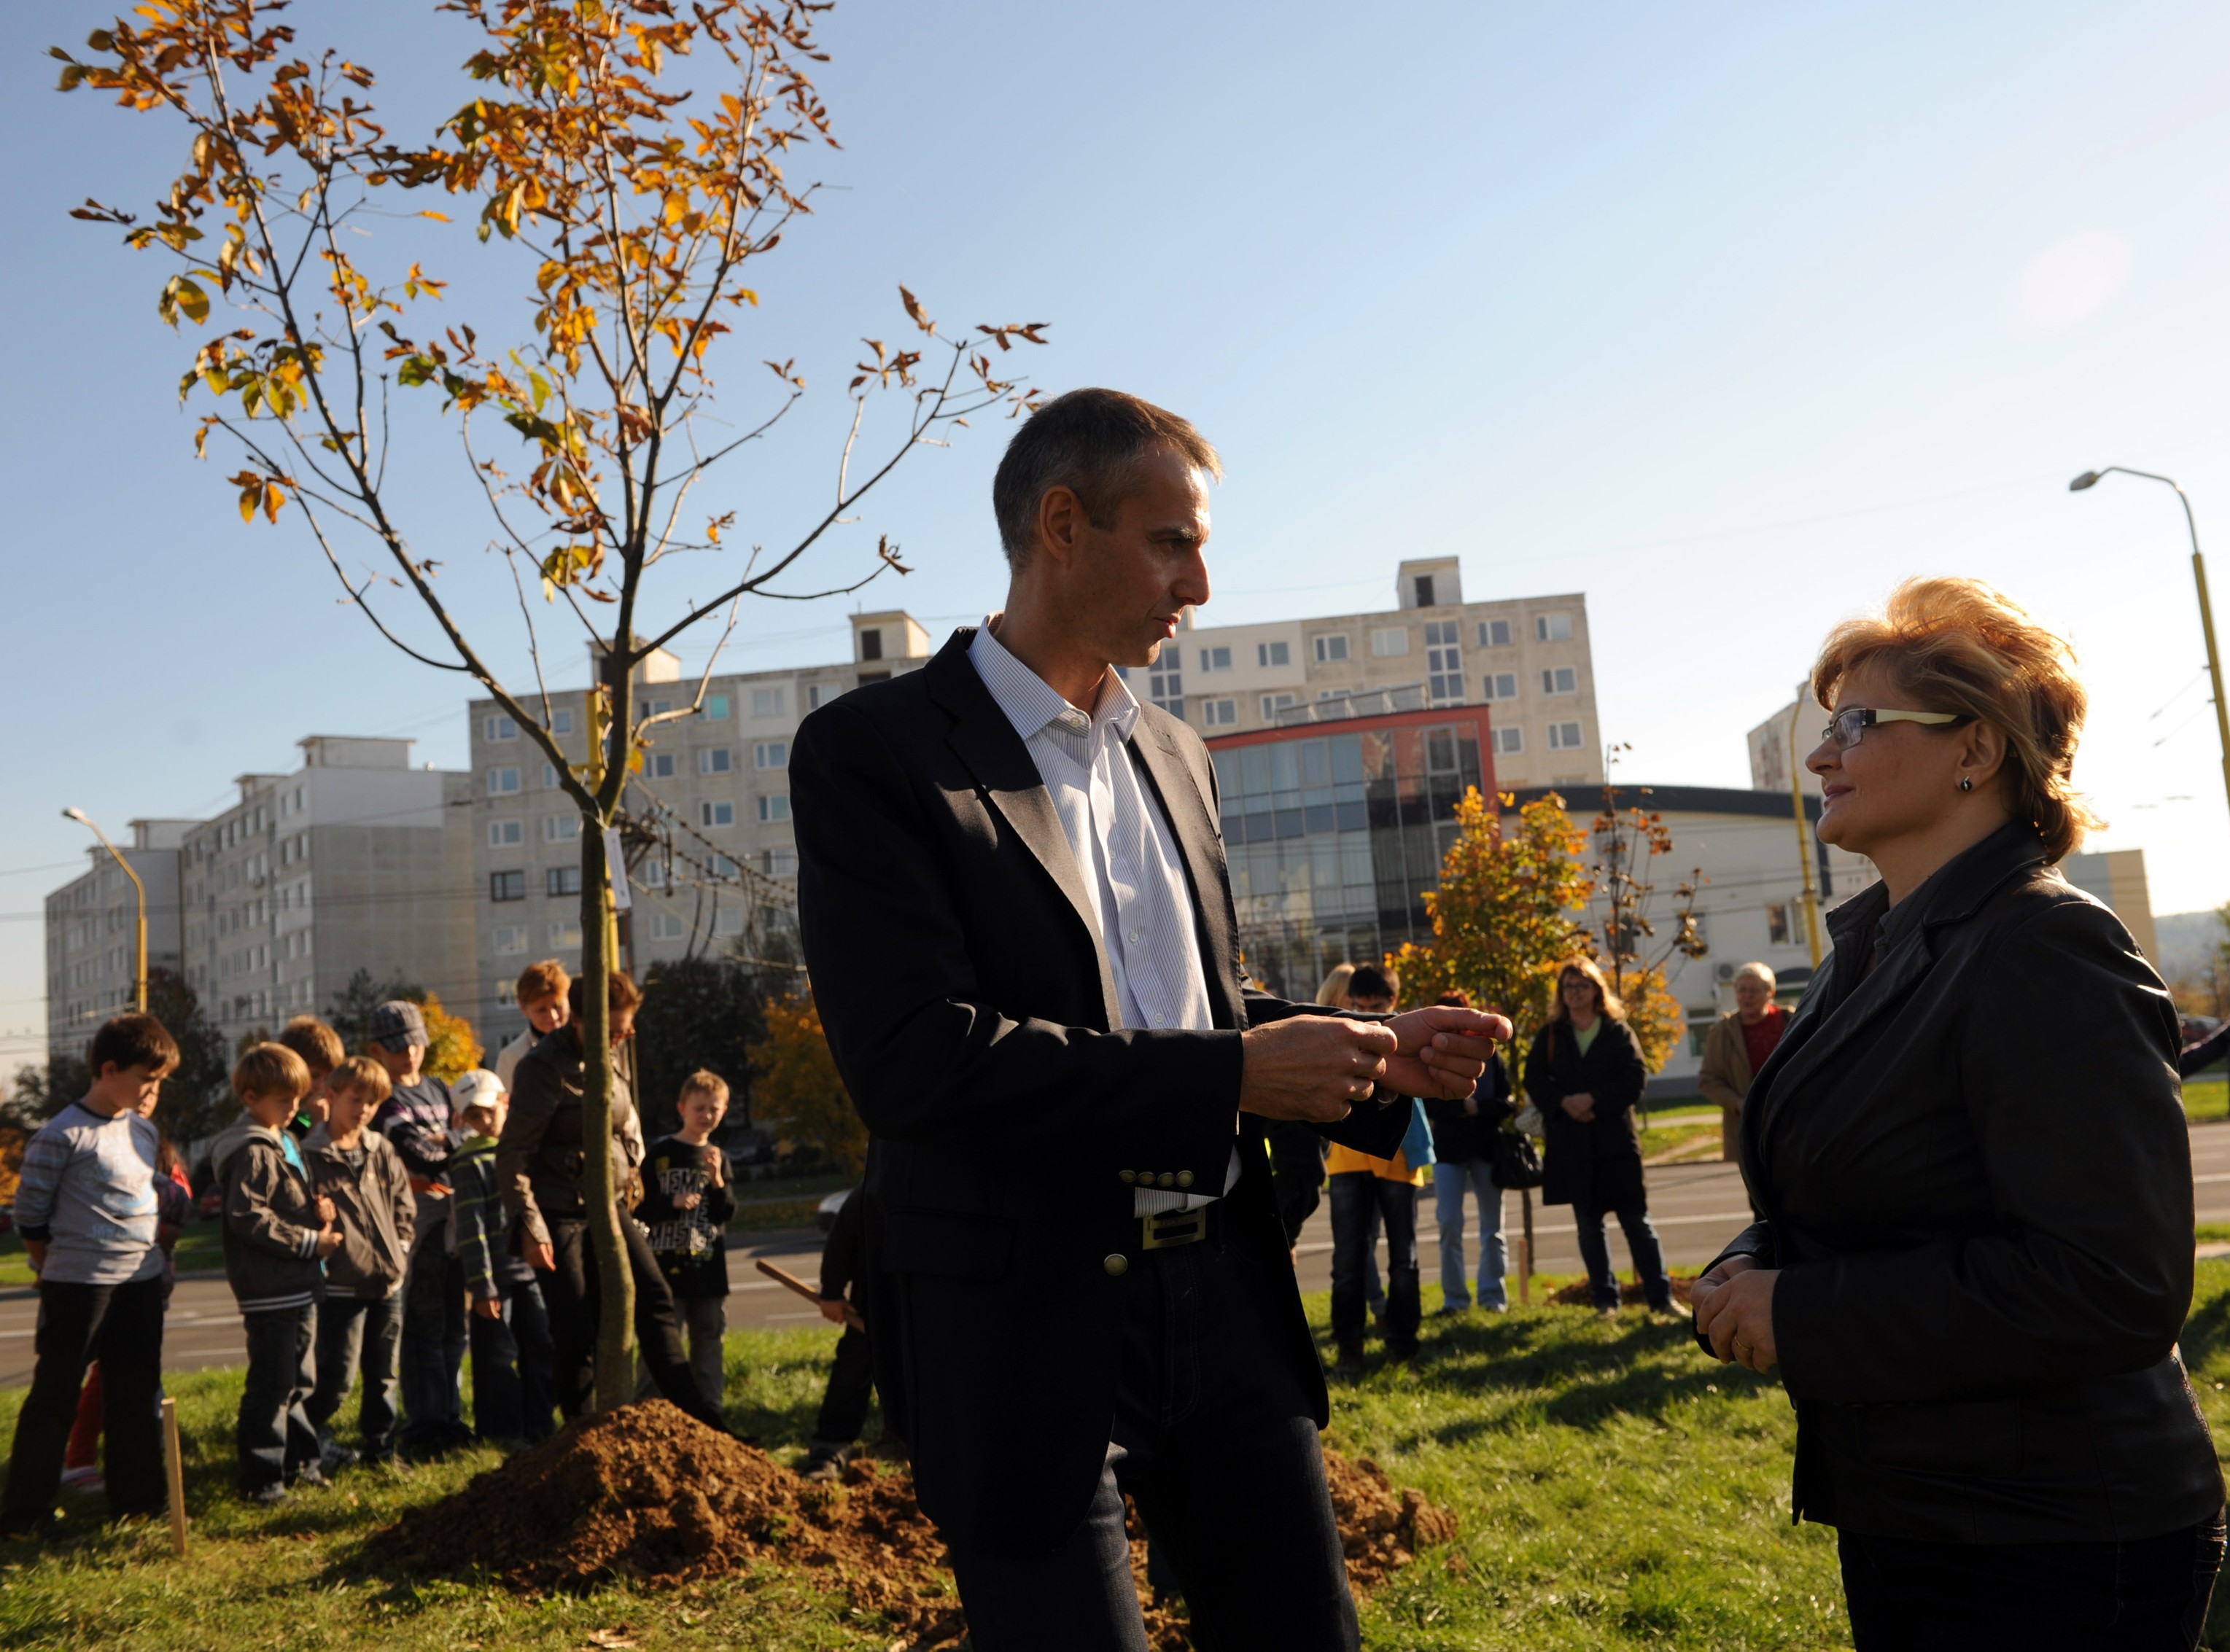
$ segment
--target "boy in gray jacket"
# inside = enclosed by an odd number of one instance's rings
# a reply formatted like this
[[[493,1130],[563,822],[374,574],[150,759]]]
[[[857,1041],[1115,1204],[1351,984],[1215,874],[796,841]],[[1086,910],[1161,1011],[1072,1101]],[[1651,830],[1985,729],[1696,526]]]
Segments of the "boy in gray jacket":
[[[342,1247],[332,1201],[314,1192],[298,1144],[286,1128],[311,1083],[302,1057],[281,1045],[264,1042],[249,1049],[230,1076],[243,1115],[218,1135],[210,1157],[224,1189],[222,1245],[226,1272],[247,1328],[248,1366],[236,1433],[241,1489],[252,1501],[267,1507],[285,1501],[290,1482],[322,1486],[318,1437],[304,1407],[316,1383],[312,1357],[318,1301],[324,1292],[323,1261]]]
[[[395,1456],[403,1286],[414,1229],[416,1204],[401,1155],[367,1123],[391,1092],[385,1069],[365,1056],[339,1061],[325,1083],[326,1115],[302,1143],[313,1190],[332,1203],[342,1244],[325,1263],[326,1294],[319,1309],[316,1336],[317,1384],[305,1410],[319,1438],[322,1468],[329,1475],[356,1462],[390,1462]],[[360,1451],[338,1444],[330,1426],[360,1372],[364,1382],[359,1410]]]

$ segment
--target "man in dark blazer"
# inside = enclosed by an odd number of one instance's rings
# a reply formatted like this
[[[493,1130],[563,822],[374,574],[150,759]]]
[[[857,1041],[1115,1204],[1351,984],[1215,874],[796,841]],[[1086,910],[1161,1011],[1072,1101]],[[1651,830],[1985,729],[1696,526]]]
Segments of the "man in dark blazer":
[[[1506,1021],[1451,1006],[1372,1020],[1270,999],[1243,980],[1208,754],[1183,721],[1132,698],[1117,667],[1148,665],[1209,590],[1203,555],[1215,453],[1188,422],[1127,395],[1085,389],[1051,402],[1018,432],[1000,466],[993,498],[1012,575],[1007,607],[983,629],[961,629],[924,669],[849,693],[804,722],[790,761],[804,950],[835,1058],[873,1136],[863,1195],[877,1270],[866,1285],[880,1392],[912,1451],[920,1500],[948,1540],[976,1648],[1145,1649],[1129,1563],[1121,1494],[1129,1492],[1175,1571],[1204,1647],[1354,1648],[1358,1635],[1317,1444],[1327,1399],[1273,1196],[1264,1122],[1297,1118],[1373,1154],[1394,1153],[1411,1114],[1388,1096],[1468,1095]]]

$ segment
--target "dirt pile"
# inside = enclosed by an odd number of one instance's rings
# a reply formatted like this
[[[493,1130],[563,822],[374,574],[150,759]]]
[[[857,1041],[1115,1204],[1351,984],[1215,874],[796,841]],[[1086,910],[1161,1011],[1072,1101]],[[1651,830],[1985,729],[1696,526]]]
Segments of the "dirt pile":
[[[1545,1299],[1552,1305],[1593,1308],[1594,1302],[1591,1287],[1584,1278],[1556,1290]],[[1643,1285],[1630,1280],[1621,1282],[1621,1305],[1627,1307],[1647,1306],[1647,1295]],[[1674,1300],[1685,1306],[1691,1303],[1695,1276],[1674,1275],[1670,1280]]]
[[[880,1611],[917,1652],[957,1647],[965,1633],[941,1541],[915,1501],[908,1473],[868,1458],[848,1464],[841,1482],[808,1482],[754,1448],[706,1428],[661,1399],[595,1416],[480,1476],[448,1499],[410,1513],[371,1540],[377,1559],[413,1575],[486,1572],[524,1593],[582,1590],[615,1576],[652,1586],[674,1586],[764,1563],[823,1572],[826,1585],[863,1610]],[[1455,1521],[1415,1491],[1397,1491],[1375,1463],[1325,1452],[1328,1476],[1352,1585],[1364,1594],[1413,1559],[1417,1547],[1452,1538]],[[1189,1645],[1179,1614],[1152,1601],[1143,1531],[1133,1518],[1133,1569],[1152,1644],[1170,1652]]]

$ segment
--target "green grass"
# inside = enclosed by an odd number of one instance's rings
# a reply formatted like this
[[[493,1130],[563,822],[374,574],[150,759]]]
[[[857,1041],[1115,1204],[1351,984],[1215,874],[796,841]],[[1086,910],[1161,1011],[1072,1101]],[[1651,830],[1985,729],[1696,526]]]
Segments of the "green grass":
[[[222,1272],[220,1231],[215,1223],[197,1222],[188,1226],[180,1237],[175,1254],[178,1269],[183,1272]],[[0,1235],[0,1287],[29,1287],[35,1282],[20,1235],[11,1231]]]
[[[1334,1385],[1331,1444],[1377,1460],[1399,1486],[1415,1486],[1459,1516],[1458,1537],[1420,1559],[1363,1607],[1365,1646],[1391,1652],[1579,1652],[1579,1649],[1827,1649],[1848,1646],[1832,1531],[1787,1523],[1793,1416],[1777,1383],[1704,1360],[1682,1327],[1544,1308],[1427,1322],[1423,1355],[1414,1368],[1376,1364],[1359,1381]],[[243,1645],[290,1652],[355,1646],[422,1652],[456,1647],[579,1649],[596,1630],[621,1630],[641,1649],[748,1647],[762,1652],[889,1648],[893,1636],[802,1579],[769,1571],[670,1593],[612,1585],[580,1598],[519,1602],[486,1585],[402,1578],[365,1563],[363,1537],[409,1506],[438,1498],[495,1460],[487,1452],[396,1479],[365,1470],[277,1512],[252,1512],[232,1497],[229,1431],[238,1372],[205,1371],[173,1379],[185,1432],[194,1555],[184,1566],[169,1559],[164,1529],[100,1529],[98,1504],[72,1501],[66,1541],[0,1550],[0,1648],[128,1646],[156,1652]],[[802,1447],[820,1396],[834,1330],[734,1333],[728,1348],[731,1421],[781,1455]],[[2219,1435],[2230,1419],[2230,1263],[2205,1262],[2182,1348]],[[2230,1649],[2230,1604],[2217,1606],[2206,1645]],[[0,1394],[0,1432],[11,1433],[19,1392]],[[1327,1304],[1320,1295],[1308,1304],[1321,1338]]]
[[[2184,1082],[2182,1090],[2188,1119],[2193,1122],[2219,1121],[2230,1117],[2230,1077],[2218,1070],[2203,1077],[2196,1077]]]

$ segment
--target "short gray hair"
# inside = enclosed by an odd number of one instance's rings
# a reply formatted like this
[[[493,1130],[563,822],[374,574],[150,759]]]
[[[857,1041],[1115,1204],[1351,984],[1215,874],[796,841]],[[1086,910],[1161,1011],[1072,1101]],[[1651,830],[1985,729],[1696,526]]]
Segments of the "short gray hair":
[[[1776,974],[1770,967],[1760,961],[1750,961],[1743,964],[1736,970],[1733,979],[1737,982],[1745,979],[1759,980],[1766,987],[1769,994],[1776,990],[1777,983]]]
[[[1092,525],[1104,530],[1114,527],[1122,501],[1134,487],[1137,460],[1155,445],[1170,447],[1193,466],[1221,479],[1222,466],[1215,449],[1189,421],[1133,395],[1108,389],[1074,389],[1046,403],[1025,422],[1009,445],[994,479],[993,502],[1002,547],[1012,569],[1024,567],[1035,548],[1036,513],[1047,491],[1062,485],[1074,492]]]

